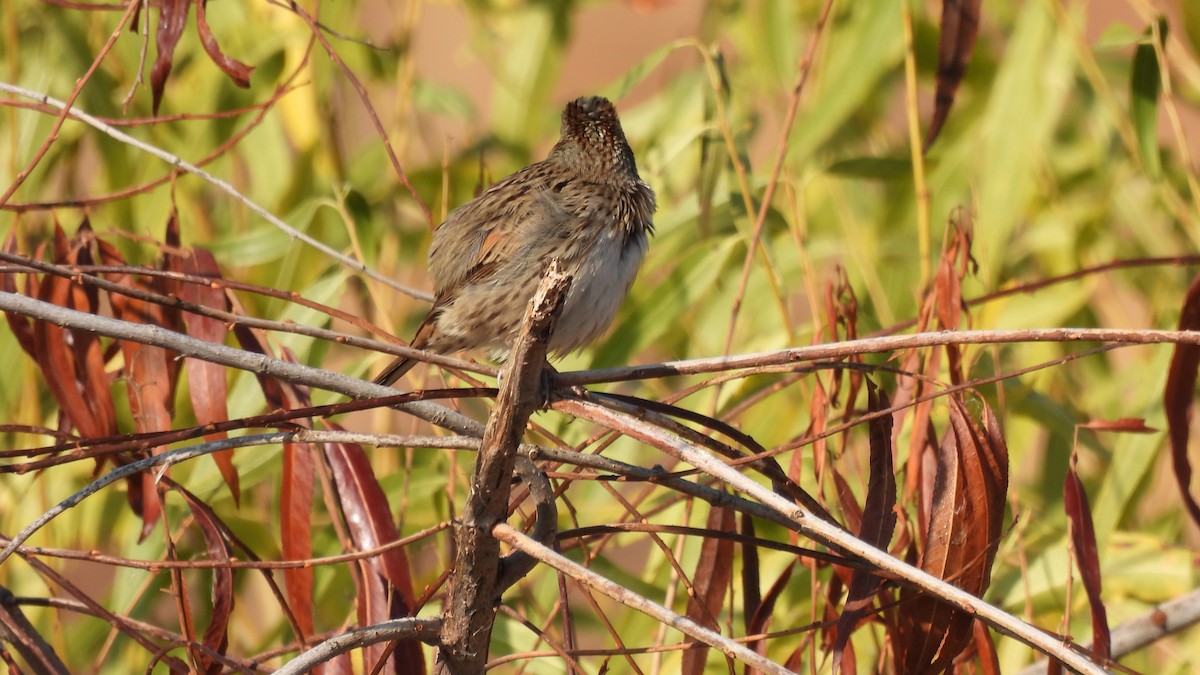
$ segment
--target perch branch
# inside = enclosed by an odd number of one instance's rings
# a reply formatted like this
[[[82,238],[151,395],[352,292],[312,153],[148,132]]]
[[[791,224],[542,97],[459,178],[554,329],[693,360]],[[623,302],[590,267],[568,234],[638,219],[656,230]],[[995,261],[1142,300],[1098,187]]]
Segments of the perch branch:
[[[507,578],[502,579],[499,542],[492,536],[492,528],[507,518],[509,494],[518,451],[530,415],[545,402],[544,373],[547,344],[566,296],[570,279],[553,260],[526,312],[521,332],[503,372],[502,383],[484,434],[462,518],[456,529],[456,549],[455,564],[446,599],[441,640],[434,673],[454,675],[480,673],[486,663],[496,609]]]
[[[861,540],[832,523],[825,522],[739,472],[716,457],[654,426],[632,416],[614,411],[585,400],[558,401],[556,408],[609,428],[621,430],[625,435],[658,448],[723,481],[733,488],[754,498],[789,518],[792,529],[812,539],[876,566],[967,613],[983,620],[996,629],[1042,651],[1079,672],[1089,675],[1103,675],[1106,671],[1086,657],[1065,646],[1062,640],[1022,621],[972,595]]]

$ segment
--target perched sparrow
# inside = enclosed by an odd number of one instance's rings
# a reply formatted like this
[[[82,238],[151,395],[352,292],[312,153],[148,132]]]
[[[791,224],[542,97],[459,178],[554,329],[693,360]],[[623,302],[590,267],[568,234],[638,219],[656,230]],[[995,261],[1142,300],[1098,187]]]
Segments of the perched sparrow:
[[[483,347],[503,356],[516,337],[527,305],[540,282],[546,264],[555,257],[573,279],[557,327],[547,346],[560,355],[588,345],[608,328],[629,289],[647,249],[656,204],[654,192],[638,175],[634,158],[612,104],[602,97],[584,97],[567,104],[562,116],[561,139],[545,159],[501,180],[475,199],[457,208],[434,232],[429,257],[436,299],[410,346],[441,353]],[[405,374],[417,361],[401,357],[392,362],[374,382],[388,386]]]

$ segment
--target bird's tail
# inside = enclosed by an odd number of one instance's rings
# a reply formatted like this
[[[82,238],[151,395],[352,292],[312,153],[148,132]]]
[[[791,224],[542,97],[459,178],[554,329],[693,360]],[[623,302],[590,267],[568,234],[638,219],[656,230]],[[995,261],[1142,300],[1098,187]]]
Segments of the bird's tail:
[[[386,386],[390,386],[402,377],[418,363],[418,359],[400,356],[395,359],[374,379],[374,383]],[[434,326],[437,314],[432,310],[425,318],[416,333],[409,346],[415,349],[424,349],[428,343],[434,331]]]
[[[390,386],[406,374],[410,369],[416,365],[417,361],[414,359],[403,357],[399,357],[394,360],[374,379],[374,383],[386,386]]]

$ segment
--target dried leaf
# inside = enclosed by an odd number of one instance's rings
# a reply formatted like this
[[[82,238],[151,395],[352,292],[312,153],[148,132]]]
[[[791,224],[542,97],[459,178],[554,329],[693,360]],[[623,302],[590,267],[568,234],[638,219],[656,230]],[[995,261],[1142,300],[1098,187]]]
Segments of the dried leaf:
[[[695,594],[688,600],[687,618],[709,628],[718,628],[715,618],[721,614],[723,602],[731,580],[733,566],[734,542],[729,539],[712,537],[704,539],[695,571],[692,577]],[[707,529],[719,532],[733,532],[737,528],[734,512],[729,509],[714,507],[708,512]],[[685,651],[682,658],[681,673],[704,673],[709,648],[703,646]]]
[[[316,448],[311,444],[293,444],[285,444],[283,449],[280,526],[281,530],[281,545],[283,557],[289,560],[306,560],[312,558],[313,552],[311,536],[315,470],[314,459]],[[302,633],[300,637],[303,643],[314,631],[313,598],[313,570],[309,568],[284,569],[284,580],[290,606]]]
[[[172,69],[174,51],[186,25],[191,0],[160,0],[159,7],[160,11],[156,34],[156,44],[157,56],[151,71],[152,111],[157,116],[166,82]]]
[[[1146,426],[1144,418],[1120,418],[1116,420],[1091,420],[1080,425],[1081,427],[1098,431],[1107,431],[1129,433],[1152,433],[1157,431],[1157,429]]]
[[[249,88],[249,79],[254,69],[225,55],[221,50],[207,23],[206,16],[207,0],[198,0],[196,7],[198,31],[203,47],[210,58],[236,85],[242,88]]]
[[[349,443],[325,443],[325,456],[336,486],[338,502],[357,551],[370,550],[400,538],[387,499],[361,446]],[[362,579],[364,586],[360,591],[359,615],[360,621],[372,623],[410,615],[415,604],[407,556],[402,548],[395,548],[364,561]],[[397,644],[391,660],[399,673],[424,672],[424,662],[419,643],[408,641]],[[374,663],[382,652],[382,646],[376,645],[377,649],[366,648],[367,662]],[[335,423],[322,419],[322,424],[333,431],[342,429]]]
[[[897,492],[893,464],[891,416],[883,416],[869,422],[870,450],[870,470],[867,495],[857,530],[858,538],[876,548],[886,550],[895,529]],[[846,601],[836,629],[836,638],[833,648],[833,672],[853,673],[852,655],[849,638],[856,626],[868,613],[874,596],[879,589],[881,580],[867,569],[853,569]],[[880,391],[868,379],[868,411],[875,412],[891,407],[886,392]]]
[[[33,321],[33,334],[37,360],[52,393],[70,422],[84,437],[101,437],[115,434],[117,429],[115,409],[104,364],[103,351],[98,337],[90,332],[64,328],[42,321]],[[97,297],[71,281],[58,276],[46,276],[37,289],[39,300],[79,311],[93,313],[98,309]],[[90,227],[85,219],[74,240],[68,241],[62,229],[56,226],[53,244],[53,262],[62,265],[88,264],[92,259],[80,242],[91,234]]]
[[[798,560],[793,560],[788,564],[763,597],[748,625],[747,632],[753,635],[766,633],[769,628],[775,605],[785,590]],[[756,640],[747,644],[747,647],[765,655],[767,644],[765,640]]]
[[[798,452],[792,453],[792,457],[788,470],[788,476],[798,485],[807,471],[811,470],[816,476],[819,484],[825,474],[826,460],[828,453],[828,439],[823,435],[828,427],[828,421],[830,402],[820,377],[814,377],[809,406],[809,424],[805,432],[806,437],[817,439],[810,444],[813,461],[813,469],[805,469],[803,453]],[[794,544],[798,539],[798,534],[789,532],[789,538]]]
[[[119,343],[125,365],[124,372],[130,407],[136,430],[141,433],[170,430],[172,426],[175,390],[179,367],[172,354],[164,349],[122,339]],[[161,326],[166,323],[163,308],[159,305],[118,294],[111,294],[110,301],[116,318],[133,323]],[[152,471],[141,474],[142,489],[139,502],[130,504],[142,516],[143,524],[140,541],[146,538],[162,513]],[[109,274],[109,279],[122,284],[149,290],[148,284],[141,279],[133,280],[126,274]],[[107,264],[121,264],[114,260],[115,250],[101,246],[101,254]],[[152,450],[153,455],[164,452],[165,448],[159,447]],[[131,490],[130,497],[139,493]]]
[[[225,655],[228,647],[228,628],[234,605],[233,570],[226,566],[213,567],[212,597],[213,604],[209,622],[203,636],[203,643],[218,654]],[[202,532],[209,558],[218,562],[229,562],[230,552],[217,516],[209,507],[187,491],[182,491],[193,515]],[[200,665],[207,675],[217,675],[223,671],[223,663],[203,651],[198,652]]]
[[[1101,594],[1101,575],[1097,544],[1088,497],[1072,461],[1064,481],[1064,507],[1070,523],[1070,532],[1076,561],[1084,588],[1088,596],[1093,630],[1093,652],[1106,659],[1111,656],[1111,641],[1105,606]]]
[[[982,426],[972,418],[961,395],[950,398],[950,428],[937,450],[937,466],[929,515],[928,534],[920,562],[921,568],[973,594],[980,595],[989,585],[991,567],[1001,530],[1008,479],[1007,450],[994,413],[984,404]],[[896,647],[899,673],[940,673],[949,668],[971,638],[972,617],[944,603],[906,588],[900,595],[908,603],[901,614]]]
[[[225,369],[221,366],[201,359],[186,358],[184,364],[188,377],[188,394],[193,412],[199,425],[228,420],[227,398],[228,393]],[[164,267],[169,270],[189,275],[220,279],[221,275],[216,261],[210,251],[197,248],[184,255],[164,255]],[[225,292],[218,287],[172,282],[163,291],[177,295],[187,303],[227,311],[230,304]],[[191,337],[216,344],[223,344],[227,332],[222,321],[201,315],[187,314],[182,319],[182,330]],[[239,476],[233,462],[233,448],[214,453],[212,457],[231,492],[236,504],[240,504]],[[166,240],[169,246],[178,246],[178,220],[173,213],[168,223]],[[209,441],[224,439],[228,435],[223,432],[204,436]]]
[[[981,0],[943,0],[943,7],[938,59],[935,108],[924,145],[925,151],[933,144],[947,118],[966,70],[977,37]]]
[[[978,659],[981,675],[1001,675],[998,654],[989,628],[983,621],[976,619],[973,626],[973,632],[974,646]]]
[[[1183,502],[1194,523],[1200,526],[1200,506],[1191,492],[1192,469],[1188,453],[1191,415],[1197,380],[1197,372],[1200,367],[1200,346],[1177,344],[1174,349],[1164,390],[1164,410],[1167,422],[1168,437],[1171,445],[1173,469]],[[1178,326],[1179,330],[1200,330],[1200,276],[1196,277],[1187,291]]]
[[[951,223],[951,236],[941,255],[934,282],[933,294],[938,326],[944,330],[958,330],[961,326],[965,307],[962,290],[962,283],[970,269],[972,261],[970,254],[972,235],[969,225],[954,219]],[[948,369],[952,384],[961,384],[965,377],[963,370],[960,347],[950,344],[944,347],[948,361]],[[936,371],[925,371],[928,376],[936,376]]]
[[[742,607],[744,626],[748,633],[752,633],[751,624],[762,603],[760,587],[761,581],[761,573],[757,546],[752,543],[747,543],[742,546],[742,555],[741,578],[743,591],[742,596]],[[754,518],[747,514],[741,514],[739,521],[742,536],[752,541],[756,534],[754,523]]]

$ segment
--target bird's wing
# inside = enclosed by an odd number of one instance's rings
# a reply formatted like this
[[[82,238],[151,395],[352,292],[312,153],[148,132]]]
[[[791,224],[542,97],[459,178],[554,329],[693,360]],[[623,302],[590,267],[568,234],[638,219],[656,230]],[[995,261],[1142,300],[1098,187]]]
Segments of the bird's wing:
[[[510,260],[527,258],[555,226],[549,221],[566,219],[566,214],[553,189],[537,179],[537,164],[502,180],[478,198],[455,210],[439,228],[430,252],[430,269],[434,278],[435,294],[440,299],[452,297],[456,288],[485,279]]]

